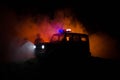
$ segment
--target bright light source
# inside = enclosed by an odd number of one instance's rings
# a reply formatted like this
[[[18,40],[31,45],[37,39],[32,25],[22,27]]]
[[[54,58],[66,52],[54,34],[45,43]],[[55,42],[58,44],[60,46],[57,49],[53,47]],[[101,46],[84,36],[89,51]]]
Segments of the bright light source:
[[[66,29],[66,31],[71,31],[71,29]]]
[[[59,33],[64,33],[64,30],[63,29],[59,29]]]
[[[68,42],[70,38],[68,37],[66,37],[66,39]]]
[[[37,46],[33,45],[33,49],[37,48],[35,47]]]
[[[80,39],[83,41],[87,41],[87,39],[83,37]]]
[[[41,48],[44,49],[45,49],[45,45],[42,45]]]

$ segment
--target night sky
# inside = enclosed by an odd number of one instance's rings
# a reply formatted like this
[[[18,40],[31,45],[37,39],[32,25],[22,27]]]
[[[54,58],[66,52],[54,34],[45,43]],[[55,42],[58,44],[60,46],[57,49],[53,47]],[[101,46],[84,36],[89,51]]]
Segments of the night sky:
[[[83,23],[85,24],[83,25],[90,26],[86,28],[92,32],[101,31],[106,32],[111,35],[114,36],[119,36],[118,21],[119,21],[119,4],[118,6],[117,2],[106,2],[98,1],[94,2],[90,1],[79,1],[75,0],[71,1],[67,0],[58,0],[56,1],[52,0],[48,0],[32,1],[33,0],[29,1],[25,1],[19,0],[21,1],[10,1],[3,3],[1,3],[1,7],[5,7],[6,6],[12,10],[16,12],[17,15],[26,15],[30,14],[34,15],[41,14],[45,14],[50,15],[51,19],[53,16],[54,11],[58,10],[59,9],[69,8],[72,9],[75,14],[79,20]]]
[[[94,2],[88,1],[82,1],[72,0],[74,1],[66,0],[55,0],[57,1],[51,0],[44,0],[34,1],[34,0],[29,1],[25,1],[19,0],[21,1],[7,1],[3,3],[0,3],[0,9],[1,9],[0,13],[0,17],[2,17],[0,20],[3,23],[0,23],[0,25],[1,39],[0,44],[2,44],[1,49],[1,55],[4,55],[5,52],[3,51],[8,47],[4,46],[7,45],[7,42],[5,42],[7,38],[5,36],[9,35],[9,33],[13,33],[11,34],[14,35],[14,32],[11,31],[12,27],[12,24],[13,26],[15,22],[16,23],[15,19],[14,18],[16,17],[11,17],[10,14],[11,15],[19,16],[19,19],[17,20],[21,20],[21,16],[29,16],[27,15],[35,16],[40,14],[41,15],[47,15],[51,18],[49,19],[53,19],[54,15],[54,13],[56,10],[69,9],[73,12],[75,17],[84,25],[87,31],[90,35],[100,35],[100,38],[104,38],[102,44],[103,48],[107,47],[107,46],[106,42],[109,42],[111,45],[109,46],[113,47],[112,45],[114,45],[114,50],[112,47],[113,51],[111,51],[116,53],[112,53],[113,54],[119,58],[120,58],[120,50],[119,52],[120,45],[119,38],[120,34],[119,27],[119,4],[116,3],[118,2],[113,2],[105,1],[107,2],[99,1]],[[9,28],[7,24],[11,24],[10,26]],[[99,44],[95,46],[98,47],[99,47]],[[11,22],[11,20],[14,20],[14,21]],[[9,15],[8,17],[5,15]],[[15,30],[14,30],[12,31],[17,31]],[[104,45],[105,43],[106,45],[104,46]],[[107,38],[106,36],[107,34]],[[109,41],[105,41],[107,40]],[[14,13],[11,13],[12,12]],[[103,52],[104,54],[104,51]],[[111,53],[110,54],[111,55]]]

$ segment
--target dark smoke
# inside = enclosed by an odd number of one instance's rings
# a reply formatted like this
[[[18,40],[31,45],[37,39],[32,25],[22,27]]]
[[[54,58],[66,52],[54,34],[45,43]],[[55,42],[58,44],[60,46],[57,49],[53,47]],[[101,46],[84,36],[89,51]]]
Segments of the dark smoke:
[[[106,33],[100,32],[96,32],[98,33],[95,33],[89,36],[90,38],[90,49],[92,53],[92,56],[105,58],[112,59],[119,59],[120,55],[119,54],[120,52],[119,47],[118,40],[112,37]]]

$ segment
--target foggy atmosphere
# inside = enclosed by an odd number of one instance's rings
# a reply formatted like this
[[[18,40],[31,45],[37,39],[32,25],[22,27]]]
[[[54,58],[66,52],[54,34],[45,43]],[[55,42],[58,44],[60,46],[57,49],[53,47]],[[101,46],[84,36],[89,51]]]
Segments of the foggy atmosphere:
[[[64,47],[64,46],[69,46],[66,41],[65,45],[62,43],[58,43],[51,42],[51,39],[54,34],[59,34],[59,30],[64,29],[68,30],[67,29],[71,30],[71,34],[73,35],[72,33],[89,35],[88,36],[89,40],[87,45],[89,48],[89,52],[85,51],[85,54],[91,55],[89,59],[86,58],[84,61],[80,62],[86,65],[85,63],[92,64],[97,64],[101,63],[106,64],[119,64],[120,60],[120,40],[119,38],[120,34],[118,22],[119,19],[117,19],[119,13],[117,3],[114,7],[110,4],[101,2],[101,3],[96,2],[95,4],[91,3],[80,2],[74,1],[54,1],[46,0],[44,1],[42,0],[37,2],[33,1],[27,2],[18,2],[10,3],[9,1],[5,3],[0,3],[0,36],[0,57],[1,73],[6,76],[12,73],[17,75],[21,74],[25,74],[30,72],[34,72],[38,75],[42,73],[40,72],[44,72],[43,74],[47,74],[44,71],[40,69],[41,67],[46,69],[48,75],[52,70],[54,65],[54,68],[56,65],[55,71],[56,69],[59,73],[58,67],[62,67],[63,70],[64,68],[65,70],[67,66],[73,65],[79,67],[78,65],[80,65],[78,60],[75,63],[74,60],[70,63],[71,59],[67,64],[66,62],[69,58],[65,55],[69,55],[71,53],[74,55],[78,54],[81,51],[78,51],[84,48],[79,49],[80,45],[74,46],[75,44],[71,44],[75,47],[70,47],[70,49],[66,51],[66,47],[64,49],[60,47],[54,49],[53,46],[60,46]],[[42,46],[35,43],[36,38],[38,33],[40,35],[39,36],[42,40]],[[51,54],[48,59],[45,55],[45,58],[41,57],[40,55],[48,54],[46,53]],[[40,53],[40,51],[39,47],[41,47],[43,51],[38,56],[37,51],[37,47]],[[58,51],[58,54],[61,53],[60,57],[58,57],[59,55],[56,56],[57,52],[56,53],[57,49],[62,49]],[[84,45],[86,50],[87,49],[84,43],[83,42],[83,47]],[[75,51],[70,50],[74,48],[78,48],[73,50]],[[50,57],[55,53],[54,57]],[[60,58],[61,59],[59,60],[56,58]],[[73,59],[77,59],[73,56],[74,57]],[[66,66],[63,68],[63,65]],[[63,61],[61,60],[63,57]],[[70,72],[66,72],[64,73],[68,73]],[[34,73],[30,74],[31,75]]]

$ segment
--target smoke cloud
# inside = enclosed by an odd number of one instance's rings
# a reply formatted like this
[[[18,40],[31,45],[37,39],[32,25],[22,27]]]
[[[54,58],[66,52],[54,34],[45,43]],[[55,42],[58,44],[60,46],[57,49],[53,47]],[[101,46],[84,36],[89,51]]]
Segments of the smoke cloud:
[[[24,38],[26,38],[31,42],[33,43],[36,37],[36,34],[39,33],[45,42],[49,42],[50,38],[51,38],[52,34],[57,33],[58,29],[61,28],[72,28],[70,29],[74,32],[80,33],[84,33],[89,35],[90,43],[90,49],[92,56],[107,58],[110,58],[117,55],[116,44],[117,46],[117,41],[112,38],[105,33],[100,33],[100,32],[92,34],[88,34],[91,32],[88,32],[85,26],[79,21],[77,19],[73,13],[72,12],[72,11],[66,9],[62,10],[57,10],[54,14],[54,15],[53,19],[49,18],[51,17],[47,15],[33,15],[35,16],[28,14],[30,15],[18,15],[13,11],[7,8],[3,8],[1,9],[2,13],[0,13],[1,18],[0,29],[0,34],[1,38],[0,45],[1,50],[0,48],[1,53],[0,54],[3,55],[1,59],[3,58],[6,60],[8,60],[12,58],[17,59],[11,55],[15,55],[13,54],[19,55],[23,53],[20,53],[18,54],[13,51],[15,50],[19,50],[17,49],[21,46],[19,45],[24,45],[23,43]],[[33,55],[31,55],[32,54],[31,52],[30,56],[29,58],[33,58]],[[21,56],[17,56],[18,59]]]
[[[114,38],[113,38],[109,35],[106,33],[96,32],[98,33],[93,34],[89,36],[90,40],[90,48],[92,55],[92,56],[104,58],[113,59],[119,59],[120,55],[119,54],[120,50],[117,48],[119,48],[118,45],[118,40]]]

